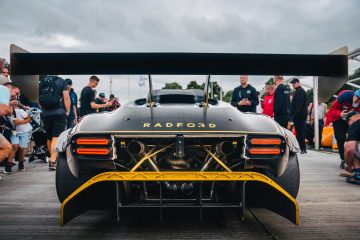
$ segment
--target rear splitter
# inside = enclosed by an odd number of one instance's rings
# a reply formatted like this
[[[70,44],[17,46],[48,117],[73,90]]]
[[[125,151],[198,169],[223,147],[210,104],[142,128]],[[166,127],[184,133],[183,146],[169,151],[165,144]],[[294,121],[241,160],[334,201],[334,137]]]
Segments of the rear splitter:
[[[171,181],[185,181],[198,182],[211,181],[244,182],[243,187],[244,200],[246,194],[246,200],[242,206],[253,207],[259,207],[268,209],[282,216],[295,224],[299,224],[299,206],[296,200],[273,180],[262,174],[255,172],[104,172],[93,177],[77,189],[62,202],[60,211],[61,217],[61,227],[77,216],[90,209],[93,209],[96,204],[103,194],[110,192],[115,191],[115,185],[110,187],[103,185],[110,182],[135,181],[152,181],[156,182]],[[100,191],[96,192],[92,191],[97,185]],[[201,204],[197,207],[203,207]]]

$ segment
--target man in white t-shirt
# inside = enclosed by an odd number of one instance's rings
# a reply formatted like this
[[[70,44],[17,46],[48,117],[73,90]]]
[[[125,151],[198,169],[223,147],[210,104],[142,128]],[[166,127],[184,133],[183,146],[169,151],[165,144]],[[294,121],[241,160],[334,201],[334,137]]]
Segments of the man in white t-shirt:
[[[15,126],[15,129],[12,134],[11,137],[12,150],[8,158],[8,163],[5,168],[4,173],[8,174],[12,174],[12,169],[14,157],[19,148],[20,154],[18,167],[18,171],[25,171],[24,164],[25,156],[25,152],[29,142],[31,133],[32,127],[30,123],[31,118],[28,115],[24,110],[18,108],[14,110],[11,120]]]

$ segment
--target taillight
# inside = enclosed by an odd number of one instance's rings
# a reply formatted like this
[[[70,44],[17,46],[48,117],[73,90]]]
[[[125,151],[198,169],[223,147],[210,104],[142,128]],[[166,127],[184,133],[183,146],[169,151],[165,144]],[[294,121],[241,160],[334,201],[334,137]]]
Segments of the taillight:
[[[281,149],[279,148],[273,148],[257,147],[251,147],[253,148],[249,148],[249,153],[252,155],[280,155],[281,153]]]
[[[110,140],[105,138],[80,138],[76,139],[76,144],[79,145],[102,145],[100,146],[108,145],[110,142]]]
[[[250,136],[247,141],[247,153],[250,155],[254,157],[259,156],[278,156],[284,153],[285,147],[286,147],[284,139],[281,138],[276,136]]]
[[[106,148],[77,148],[76,151],[77,154],[80,155],[102,155],[104,156],[109,154],[110,152],[110,150]]]
[[[111,139],[110,137],[108,138],[104,136],[79,136],[73,140],[72,150],[73,154],[75,154],[78,156],[86,156],[91,158],[91,156],[104,157],[108,157],[111,155],[112,151]]]
[[[254,145],[280,145],[282,143],[281,139],[277,138],[252,138],[250,141],[251,144]]]

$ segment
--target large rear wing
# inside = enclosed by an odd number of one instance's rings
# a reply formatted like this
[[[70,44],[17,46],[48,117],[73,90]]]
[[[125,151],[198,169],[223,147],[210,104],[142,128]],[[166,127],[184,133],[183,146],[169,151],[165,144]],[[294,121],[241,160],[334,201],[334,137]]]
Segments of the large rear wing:
[[[330,81],[332,85],[343,85],[346,81],[348,74],[348,60],[347,51],[330,55],[300,54],[258,54],[236,53],[30,53],[12,44],[10,47],[10,53],[11,71],[12,79],[29,98],[33,100],[38,100],[38,79],[37,75],[56,74],[76,75],[89,74],[111,74],[178,75],[237,75],[241,74],[256,75],[273,75],[324,76]]]

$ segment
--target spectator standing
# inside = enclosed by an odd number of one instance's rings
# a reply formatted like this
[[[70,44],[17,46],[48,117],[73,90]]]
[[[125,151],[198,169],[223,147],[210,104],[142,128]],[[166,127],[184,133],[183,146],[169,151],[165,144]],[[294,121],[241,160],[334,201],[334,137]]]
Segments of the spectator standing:
[[[95,103],[98,104],[104,104],[108,102],[108,100],[106,98],[104,93],[100,93],[98,98],[95,99]],[[108,111],[108,108],[100,108],[98,111],[100,112],[107,111]]]
[[[295,93],[292,99],[291,104],[291,108],[290,110],[293,122],[295,127],[296,133],[296,137],[299,143],[301,151],[301,155],[302,154],[306,153],[306,148],[304,135],[305,131],[305,126],[308,113],[307,108],[307,96],[305,91],[301,86],[299,79],[295,78],[291,80],[292,87],[295,89]]]
[[[360,111],[360,88],[356,92],[350,91],[343,91],[339,93],[338,98],[334,101],[326,115],[326,121],[325,125],[332,123],[334,130],[334,134],[337,142],[339,154],[341,159],[340,168],[344,168],[345,164],[344,157],[344,144],[346,139],[346,135],[348,130],[348,125],[345,120],[349,111]]]
[[[325,117],[327,112],[327,106],[325,103],[321,103],[318,99],[318,109],[319,135],[319,144],[321,147],[322,137],[322,133],[325,121]],[[314,104],[312,103],[310,103],[308,107],[308,117],[307,121],[309,125],[313,132],[314,132],[314,122],[315,118],[314,113]],[[310,143],[313,142],[313,138],[314,134],[310,134],[313,136],[309,140]]]
[[[97,112],[96,111],[96,109],[106,108],[112,105],[112,101],[104,104],[96,104],[95,101],[95,95],[93,89],[97,86],[99,82],[99,78],[96,76],[91,76],[89,80],[89,82],[88,86],[84,87],[81,92],[80,100],[81,104],[80,111],[80,116],[83,117],[89,114]]]
[[[9,119],[13,122],[14,126],[15,126],[11,136],[12,151],[9,155],[7,164],[4,171],[5,174],[12,174],[12,170],[13,162],[15,155],[20,147],[20,154],[18,166],[18,171],[24,171],[25,151],[28,146],[31,132],[32,128],[30,122],[31,119],[23,109],[17,108],[13,112],[12,117]]]
[[[283,76],[277,75],[273,77],[273,79],[276,86],[276,89],[274,93],[274,120],[281,126],[285,128],[288,128],[288,123],[290,119],[290,92],[288,88],[284,85],[282,84],[283,78]]]
[[[262,113],[269,116],[273,118],[274,116],[274,96],[275,86],[273,85],[267,85],[265,88],[266,94],[264,97],[263,105],[263,109]]]
[[[248,83],[248,76],[246,75],[241,75],[240,78],[240,86],[239,86],[234,89],[231,101],[231,105],[235,107],[237,107],[238,110],[242,112],[252,112],[256,113],[256,107],[259,103],[259,100],[256,91],[256,89],[249,84]]]
[[[1,118],[5,116],[10,115],[12,114],[12,110],[9,105],[10,99],[10,92],[8,88],[0,84],[0,116]],[[0,126],[0,162],[2,162],[10,153],[12,148],[10,142],[2,135],[4,126]],[[4,82],[2,79],[0,83],[1,84]]]
[[[68,116],[67,117],[67,129],[72,128],[76,123],[77,125],[78,113],[77,109],[78,101],[77,95],[72,87],[72,83],[73,84],[71,79],[65,79],[65,81],[67,84],[67,88],[69,92],[70,102],[70,111]]]
[[[360,113],[356,112],[350,112],[347,117],[349,127],[348,136],[344,148],[344,155],[346,163],[346,169],[350,172],[354,172],[354,176],[348,178],[345,180],[349,183],[356,184],[360,185]]]
[[[60,77],[53,76],[49,76],[40,82],[40,104],[43,110],[44,128],[46,132],[47,142],[47,146],[50,153],[49,168],[50,171],[56,169],[56,163],[57,153],[55,152],[55,148],[57,141],[59,135],[65,130],[66,126],[67,117],[70,112],[70,100],[68,88],[65,80]]]

